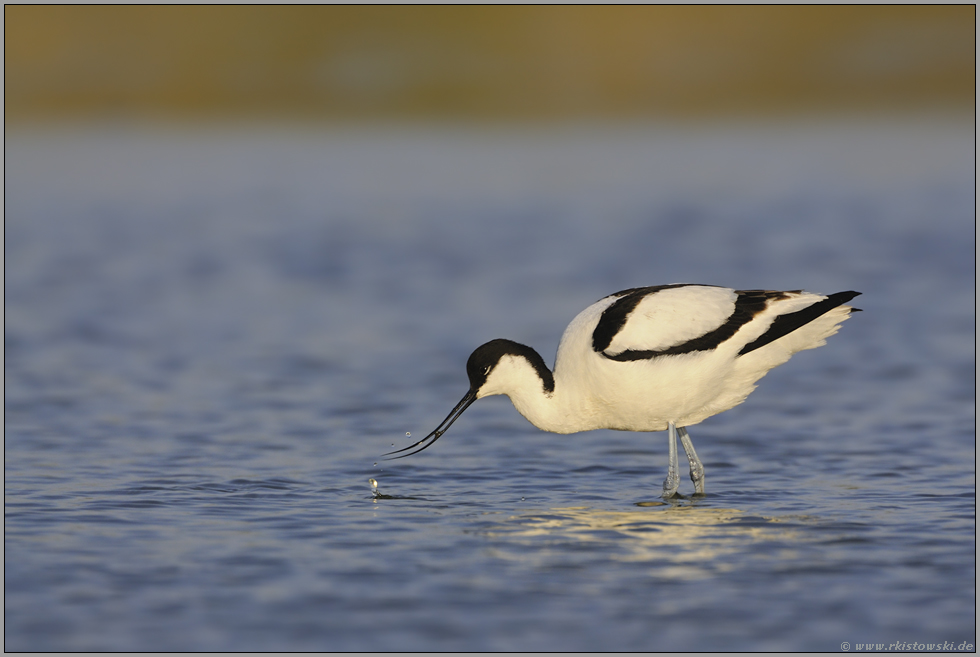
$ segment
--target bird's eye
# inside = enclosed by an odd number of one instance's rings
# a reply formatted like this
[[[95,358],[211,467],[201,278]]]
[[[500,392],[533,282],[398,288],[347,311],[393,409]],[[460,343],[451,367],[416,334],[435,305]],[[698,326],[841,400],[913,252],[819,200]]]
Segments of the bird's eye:
[[[492,368],[493,367],[489,365],[487,366],[486,366],[484,370],[484,374],[485,376],[488,375]]]

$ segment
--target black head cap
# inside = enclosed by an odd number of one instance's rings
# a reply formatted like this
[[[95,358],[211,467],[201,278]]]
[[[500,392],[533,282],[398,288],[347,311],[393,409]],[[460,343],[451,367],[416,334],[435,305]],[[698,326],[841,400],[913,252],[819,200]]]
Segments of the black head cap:
[[[496,339],[479,346],[469,357],[466,368],[472,391],[479,390],[485,383],[490,372],[504,355],[512,355],[525,358],[533,367],[541,379],[544,390],[549,393],[554,392],[554,377],[541,356],[533,348],[505,339]]]

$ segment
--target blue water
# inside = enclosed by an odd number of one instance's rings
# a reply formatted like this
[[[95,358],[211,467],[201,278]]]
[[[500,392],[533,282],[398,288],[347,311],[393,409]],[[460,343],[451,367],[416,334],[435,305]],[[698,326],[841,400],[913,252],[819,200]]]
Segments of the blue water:
[[[5,154],[5,649],[13,650],[840,650],[843,643],[975,642],[975,175],[973,122],[909,120],[738,125],[312,128],[263,126],[44,126],[7,130]],[[579,310],[617,289],[677,282],[824,292],[859,289],[858,313],[821,349],[804,352],[769,374],[745,404],[690,429],[707,474],[705,497],[660,504],[667,435],[599,431],[561,437],[536,430],[503,397],[478,401],[431,450],[405,460],[381,462],[378,455],[414,442],[436,426],[466,391],[465,361],[473,347],[500,336],[535,346],[551,364],[562,330]]]

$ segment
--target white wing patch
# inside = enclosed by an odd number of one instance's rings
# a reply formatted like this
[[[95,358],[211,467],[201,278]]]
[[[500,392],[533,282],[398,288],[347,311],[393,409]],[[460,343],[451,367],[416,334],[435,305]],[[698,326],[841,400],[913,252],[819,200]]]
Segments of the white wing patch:
[[[679,345],[698,338],[722,326],[734,312],[737,295],[733,289],[693,285],[681,287],[664,289],[648,295],[640,301],[629,316],[626,322],[604,351],[610,355],[616,355],[628,350],[637,351],[658,351]]]

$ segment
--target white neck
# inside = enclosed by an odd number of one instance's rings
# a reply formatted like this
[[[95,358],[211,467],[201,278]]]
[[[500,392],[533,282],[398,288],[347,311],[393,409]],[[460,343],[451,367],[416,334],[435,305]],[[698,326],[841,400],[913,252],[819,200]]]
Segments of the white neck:
[[[505,394],[509,397],[517,410],[536,427],[545,431],[564,434],[596,428],[588,423],[590,415],[581,397],[570,393],[570,388],[559,377],[555,378],[553,391],[547,391],[540,375],[524,357],[513,355],[504,355],[489,374],[486,381],[478,390],[477,397]]]

